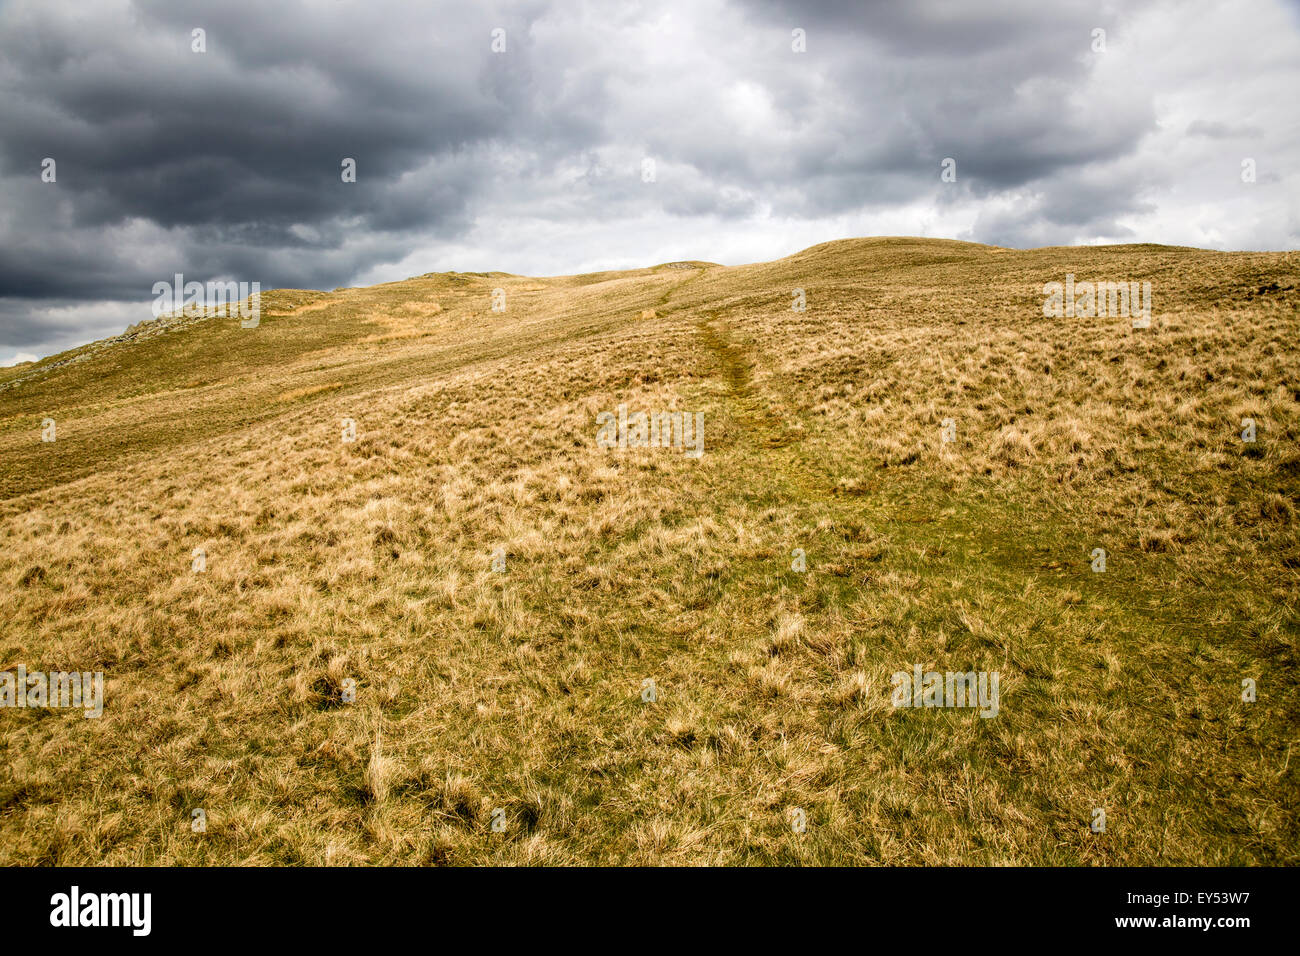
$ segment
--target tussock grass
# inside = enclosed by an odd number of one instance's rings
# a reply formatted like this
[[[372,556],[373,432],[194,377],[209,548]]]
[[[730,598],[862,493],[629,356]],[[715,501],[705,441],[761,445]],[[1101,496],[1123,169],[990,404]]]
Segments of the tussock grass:
[[[492,273],[435,274],[361,290],[265,292],[259,329],[217,317],[168,334],[0,372],[0,664],[105,672],[107,706],[98,721],[59,710],[0,710],[0,863],[87,864],[1006,864],[1296,864],[1300,704],[1296,668],[1300,406],[1296,257],[1290,254],[1221,254],[1154,246],[1009,251],[956,242],[904,239],[833,242],[775,262],[727,269],[703,262],[547,280]],[[1070,272],[1081,279],[1153,282],[1153,327],[1134,331],[1125,319],[1044,319],[1041,286]],[[676,449],[600,450],[595,417],[623,402],[633,409],[703,411],[705,455],[693,461]],[[890,674],[918,664],[939,671],[999,671],[1001,712],[892,708]],[[44,416],[58,420],[58,441],[39,441]],[[1240,441],[1243,417],[1257,421],[1258,442]],[[1107,832],[1089,831],[1094,807],[1106,808]],[[507,290],[507,312],[491,312],[491,289]],[[190,811],[205,808],[207,833],[191,832]],[[807,312],[789,310],[793,288],[807,290]],[[356,442],[340,441],[340,419],[357,421]],[[1258,681],[1258,701],[1241,701],[1245,677]],[[1096,547],[1108,552],[1105,574],[1089,568]]]

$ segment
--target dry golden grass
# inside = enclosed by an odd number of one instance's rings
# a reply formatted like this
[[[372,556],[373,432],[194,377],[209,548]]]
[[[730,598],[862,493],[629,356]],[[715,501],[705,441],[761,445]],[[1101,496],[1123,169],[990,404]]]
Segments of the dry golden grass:
[[[282,393],[277,397],[277,401],[284,402],[289,402],[321,395],[345,387],[343,382],[333,382],[290,390]]]
[[[0,709],[0,864],[658,864],[1018,864],[1296,864],[1300,704],[1296,667],[1300,478],[1299,263],[1294,254],[1225,254],[1152,246],[1015,251],[933,240],[849,240],[744,268],[697,263],[552,279],[453,273],[334,293],[266,292],[260,328],[214,318],[162,336],[0,372],[1,665],[105,672],[105,714]],[[1072,272],[1081,279],[1152,281],[1153,327],[1134,331],[1125,319],[1044,319],[1042,285]],[[912,668],[999,671],[1001,712],[892,708],[889,675]],[[704,452],[598,449],[596,415],[617,408],[704,413]],[[59,422],[56,443],[39,441],[44,416]],[[1109,553],[1104,575],[1088,567],[1095,547]],[[491,312],[492,289],[506,289],[507,312]],[[1257,421],[1258,442],[1240,440],[1245,417]],[[1258,701],[1241,701],[1245,677],[1258,681]],[[806,290],[807,312],[790,311],[793,289]],[[192,809],[206,810],[207,832],[191,831]],[[1088,828],[1097,807],[1107,810],[1106,833]],[[357,422],[356,441],[340,441],[344,418]],[[206,572],[191,571],[193,549],[205,549]]]

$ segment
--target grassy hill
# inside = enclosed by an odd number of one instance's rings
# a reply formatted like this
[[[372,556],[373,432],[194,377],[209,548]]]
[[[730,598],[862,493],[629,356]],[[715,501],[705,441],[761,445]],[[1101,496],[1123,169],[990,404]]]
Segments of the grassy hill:
[[[359,290],[265,292],[259,328],[212,317],[0,371],[0,669],[104,671],[104,716],[49,709],[0,709],[0,863],[1295,864],[1300,861],[1300,684],[1297,661],[1300,554],[1300,257],[1141,245],[1017,251],[950,241],[864,238],[827,243],[775,262],[729,268],[700,261],[558,279],[448,272]],[[999,713],[891,706],[891,674],[914,669],[1000,674]],[[1126,317],[1044,318],[1044,282],[1151,281],[1152,327],[1134,330]],[[597,415],[617,409],[702,413],[704,451],[598,448]],[[57,441],[41,442],[43,418],[56,419]],[[356,441],[342,442],[342,419],[356,421]]]

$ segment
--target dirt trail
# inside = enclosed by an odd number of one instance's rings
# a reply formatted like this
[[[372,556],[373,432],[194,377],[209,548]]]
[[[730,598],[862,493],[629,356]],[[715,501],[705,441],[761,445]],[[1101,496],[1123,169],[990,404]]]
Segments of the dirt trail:
[[[790,431],[782,417],[773,410],[768,400],[753,380],[754,361],[750,349],[734,341],[727,332],[725,322],[717,317],[717,312],[710,312],[697,321],[697,329],[701,339],[716,361],[722,376],[728,387],[728,393],[740,421],[762,447],[771,448],[785,447],[795,441],[797,436]]]
[[[697,332],[714,362],[714,366],[727,384],[729,398],[738,419],[760,447],[775,448],[788,446],[798,438],[787,427],[784,419],[773,410],[770,403],[753,381],[754,361],[750,348],[734,341],[728,333],[725,320],[719,318],[718,310],[704,310],[696,320]],[[669,301],[684,288],[704,275],[707,270],[703,267],[695,267],[696,271],[670,287],[657,302],[660,316],[674,311]]]

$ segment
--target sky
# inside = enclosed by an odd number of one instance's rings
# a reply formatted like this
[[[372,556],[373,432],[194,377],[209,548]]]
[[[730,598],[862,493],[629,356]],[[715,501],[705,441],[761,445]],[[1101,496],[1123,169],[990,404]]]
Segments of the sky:
[[[685,0],[526,0],[516,3],[391,0],[96,0],[0,0],[0,366],[43,357],[150,320],[156,281],[259,281],[262,288],[337,288],[453,270],[559,275],[697,259],[729,264],[771,260],[831,239],[881,235],[935,236],[1011,247],[1148,242],[1226,250],[1297,250],[1300,238],[1300,0],[1183,0],[1176,2]],[[346,159],[355,161],[355,182],[343,181]]]

